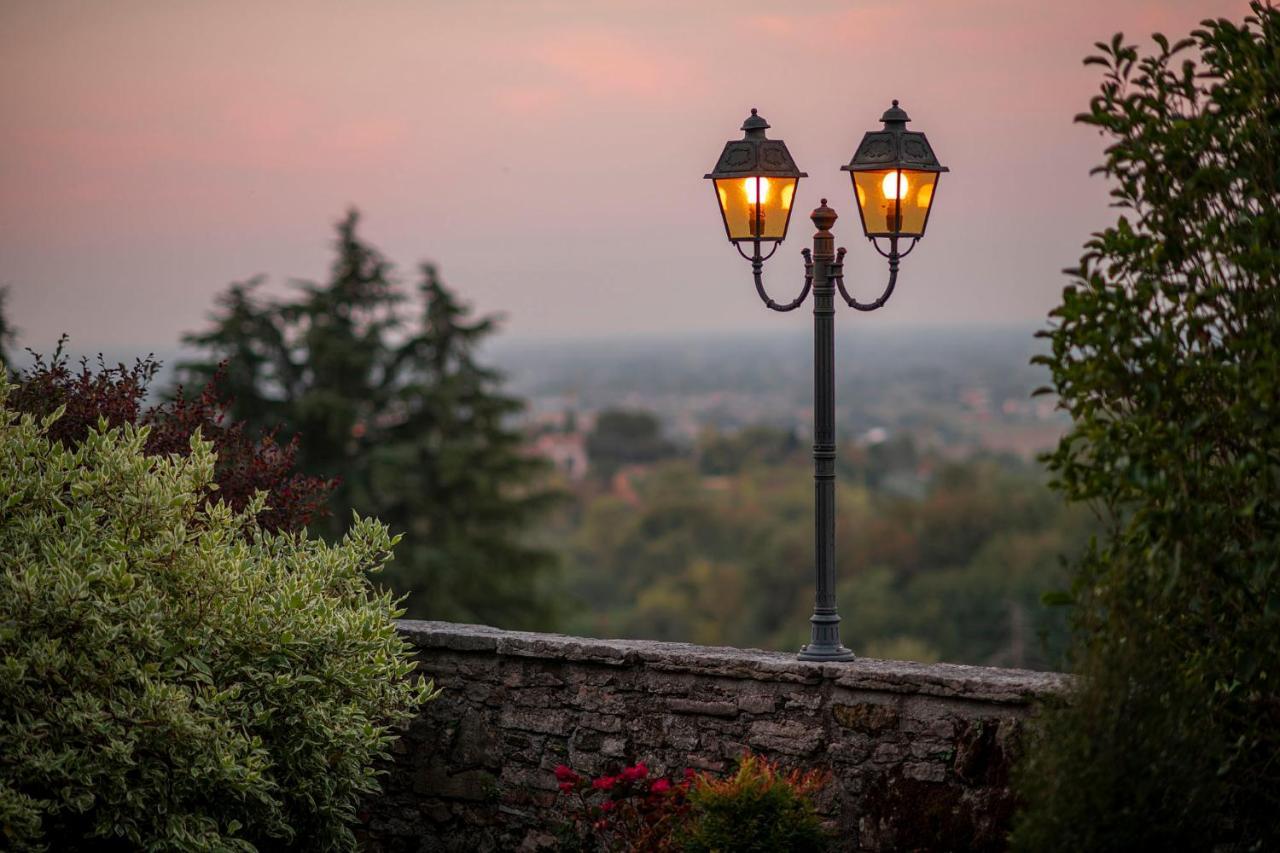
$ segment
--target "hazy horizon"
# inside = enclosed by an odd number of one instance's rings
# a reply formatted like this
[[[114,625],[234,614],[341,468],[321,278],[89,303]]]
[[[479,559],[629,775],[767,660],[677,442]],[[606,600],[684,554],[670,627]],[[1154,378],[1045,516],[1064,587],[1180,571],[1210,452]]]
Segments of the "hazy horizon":
[[[1071,122],[1098,88],[1099,71],[1080,64],[1094,42],[1122,29],[1142,44],[1155,29],[1182,36],[1208,15],[1243,15],[1245,0],[1091,0],[1069,5],[990,0],[912,4],[818,2],[784,10],[769,3],[329,3],[57,3],[7,3],[0,11],[0,101],[5,109],[0,167],[0,284],[11,285],[10,313],[23,345],[48,350],[64,331],[77,348],[151,347],[202,327],[214,297],[231,282],[266,274],[269,292],[281,293],[291,278],[323,279],[335,222],[352,203],[366,215],[361,233],[393,261],[410,284],[416,263],[428,259],[479,313],[505,313],[504,333],[516,341],[795,331],[808,327],[807,311],[781,317],[759,306],[746,265],[726,242],[703,176],[753,105],[812,177],[801,182],[789,239],[765,271],[774,298],[791,299],[800,278],[799,254],[812,230],[804,215],[826,195],[841,216],[836,228],[851,286],[864,298],[877,294],[887,271],[860,233],[842,165],[891,100],[897,97],[952,171],[940,185],[929,234],[903,266],[896,297],[873,318],[845,315],[837,323],[852,327],[1043,322],[1090,232],[1113,220],[1105,182],[1086,173],[1102,156],[1099,136]]]

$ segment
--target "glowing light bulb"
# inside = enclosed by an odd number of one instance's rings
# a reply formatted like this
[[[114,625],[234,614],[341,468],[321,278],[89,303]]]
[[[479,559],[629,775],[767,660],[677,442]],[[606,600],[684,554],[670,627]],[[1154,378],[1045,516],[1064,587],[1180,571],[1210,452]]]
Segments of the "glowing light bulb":
[[[757,204],[757,181],[758,185],[759,204],[763,204],[767,203],[770,189],[770,182],[768,178],[750,178],[744,179],[743,184],[744,190],[748,203],[753,205]]]
[[[898,172],[891,172],[886,174],[882,182],[882,193],[886,199],[898,199],[906,196],[909,189],[908,183],[905,174]]]

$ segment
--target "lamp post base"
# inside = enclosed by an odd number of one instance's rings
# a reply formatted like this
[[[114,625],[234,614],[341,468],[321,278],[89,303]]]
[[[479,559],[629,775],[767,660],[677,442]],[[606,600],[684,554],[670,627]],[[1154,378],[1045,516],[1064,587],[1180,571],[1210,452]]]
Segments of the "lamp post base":
[[[797,656],[799,660],[808,661],[842,662],[855,660],[855,655],[851,650],[841,645],[830,645],[822,646],[807,644],[802,646]]]
[[[841,644],[839,631],[840,615],[824,609],[817,612],[810,618],[812,629],[810,643],[802,646],[798,654],[798,659],[808,661],[824,661],[833,662],[854,660],[855,656],[851,650]]]

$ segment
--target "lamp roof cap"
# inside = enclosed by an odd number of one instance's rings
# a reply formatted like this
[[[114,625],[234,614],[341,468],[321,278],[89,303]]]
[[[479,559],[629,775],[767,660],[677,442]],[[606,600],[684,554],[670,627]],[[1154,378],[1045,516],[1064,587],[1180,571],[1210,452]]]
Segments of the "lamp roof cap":
[[[742,123],[741,129],[749,133],[752,131],[762,131],[770,127],[769,123],[761,116],[758,115],[756,108],[752,108],[750,116]]]
[[[851,172],[892,170],[899,169],[939,173],[949,171],[947,167],[941,165],[924,133],[906,130],[906,123],[911,119],[894,99],[890,108],[884,112],[881,118],[885,128],[866,133],[849,163],[840,169]]]
[[[911,120],[906,112],[899,107],[899,101],[894,99],[890,108],[883,113],[880,120],[885,123],[886,127],[889,127],[891,123],[904,125]]]
[[[753,107],[751,113],[742,124],[743,138],[727,142],[713,170],[703,177],[710,179],[719,179],[748,177],[793,178],[808,177],[805,173],[799,170],[783,141],[767,139],[765,129],[771,126]]]

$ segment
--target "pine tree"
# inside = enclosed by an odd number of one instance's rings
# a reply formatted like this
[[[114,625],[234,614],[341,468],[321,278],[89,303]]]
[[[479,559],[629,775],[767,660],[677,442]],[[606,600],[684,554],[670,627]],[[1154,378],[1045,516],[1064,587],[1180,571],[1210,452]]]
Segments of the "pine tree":
[[[335,511],[319,532],[334,538],[344,530],[354,508],[367,515],[366,464],[373,437],[367,425],[387,404],[393,376],[389,333],[399,323],[395,310],[403,298],[391,279],[391,263],[357,237],[358,214],[352,210],[339,225],[329,283],[301,282],[294,300],[265,300],[256,296],[263,279],[232,285],[220,299],[213,330],[184,337],[184,342],[215,355],[214,361],[180,364],[180,376],[199,383],[222,369],[221,389],[232,398],[231,417],[255,429],[284,428],[305,437],[297,463],[307,473],[340,481],[331,503]]]
[[[501,393],[499,373],[476,362],[476,347],[495,330],[495,317],[472,318],[470,310],[442,283],[434,266],[421,266],[423,315],[416,333],[395,352],[398,380],[390,410],[394,415],[372,457],[372,503],[380,519],[409,534],[390,576],[417,594],[408,602],[409,615],[452,614],[460,618],[482,613],[503,624],[548,624],[552,615],[541,583],[556,559],[550,553],[526,545],[521,533],[557,501],[557,494],[537,485],[548,469],[541,459],[522,452],[523,437],[507,424],[524,403]]]
[[[522,452],[522,436],[507,423],[524,404],[501,393],[501,375],[475,361],[475,349],[496,327],[494,317],[474,319],[428,264],[422,267],[421,317],[407,315],[406,298],[387,259],[357,236],[358,215],[353,211],[339,225],[335,260],[328,283],[301,283],[292,298],[271,300],[258,296],[259,280],[233,285],[220,299],[211,330],[184,338],[186,343],[206,352],[207,360],[180,365],[183,380],[199,381],[226,362],[222,387],[234,398],[229,414],[255,428],[281,428],[302,437],[297,467],[308,474],[341,480],[330,501],[333,512],[319,532],[338,539],[355,513],[375,515],[405,536],[385,578],[408,598],[405,605],[410,616],[524,627],[548,627],[553,611],[545,581],[556,560],[553,554],[525,544],[529,525],[555,502],[557,495],[540,485],[550,466]]]

